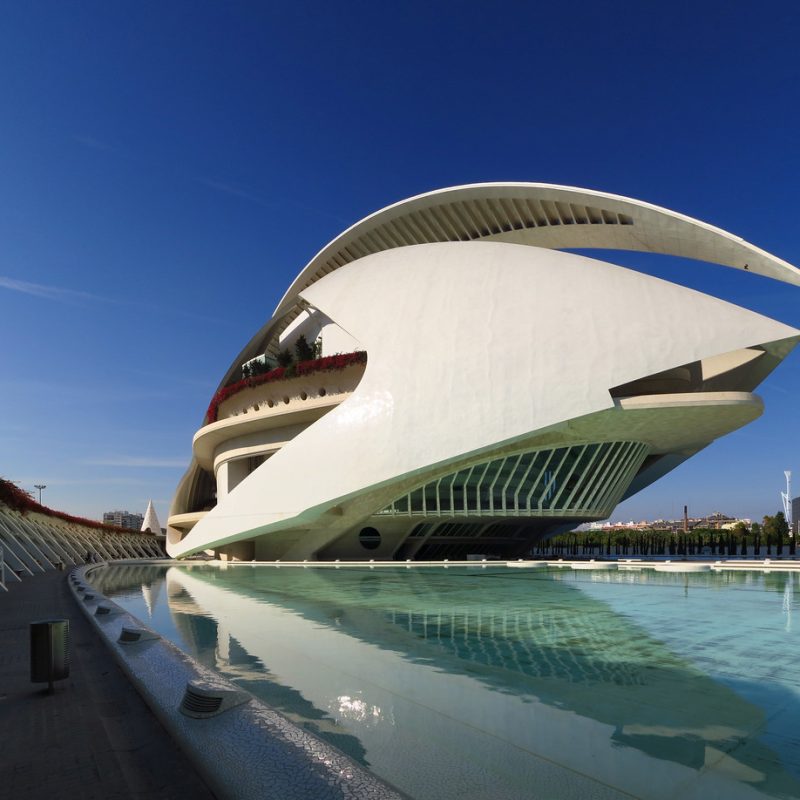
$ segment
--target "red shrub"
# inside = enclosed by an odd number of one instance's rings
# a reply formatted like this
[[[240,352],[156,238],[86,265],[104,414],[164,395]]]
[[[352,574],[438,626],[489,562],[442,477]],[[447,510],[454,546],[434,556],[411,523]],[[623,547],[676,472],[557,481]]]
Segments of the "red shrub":
[[[277,367],[271,371],[255,376],[249,377],[227,386],[217,391],[213,397],[206,413],[205,425],[217,421],[220,406],[223,402],[244,389],[257,387],[264,384],[291,378],[297,376],[304,376],[318,372],[329,371],[343,369],[351,365],[367,363],[367,353],[363,351],[357,351],[351,353],[335,355],[298,363],[292,368]]]
[[[135,531],[115,526],[107,525],[99,521],[74,516],[48,508],[35,501],[31,495],[18,487],[10,481],[0,478],[0,504],[4,505],[23,514],[31,512],[39,513],[72,523],[116,533],[138,533]]]

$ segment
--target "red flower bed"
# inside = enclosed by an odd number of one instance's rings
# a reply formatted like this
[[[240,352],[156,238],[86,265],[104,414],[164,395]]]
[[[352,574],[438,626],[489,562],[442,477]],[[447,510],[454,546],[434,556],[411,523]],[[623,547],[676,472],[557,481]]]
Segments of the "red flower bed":
[[[23,514],[31,512],[39,513],[84,526],[104,530],[108,532],[131,534],[140,532],[115,526],[107,525],[99,521],[74,516],[45,507],[34,500],[32,496],[9,481],[0,478],[0,503]]]
[[[244,389],[257,387],[264,384],[300,376],[304,376],[319,372],[338,370],[343,369],[354,364],[365,364],[367,360],[367,354],[364,350],[350,353],[335,355],[307,361],[300,362],[287,368],[277,367],[271,371],[244,379],[218,390],[213,397],[206,413],[206,425],[217,421],[220,406],[223,402]]]

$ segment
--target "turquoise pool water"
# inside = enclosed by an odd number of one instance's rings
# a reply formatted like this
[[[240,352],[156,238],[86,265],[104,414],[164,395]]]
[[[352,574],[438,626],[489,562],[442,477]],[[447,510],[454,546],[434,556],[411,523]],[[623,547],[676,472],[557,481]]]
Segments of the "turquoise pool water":
[[[118,566],[103,571],[95,582],[106,593],[190,654],[258,695],[299,724],[318,733],[417,800],[496,798],[800,798],[800,616],[793,620],[800,596],[800,574],[749,572],[676,574],[636,571],[521,570],[498,566],[462,568],[305,568],[199,565],[183,567]]]

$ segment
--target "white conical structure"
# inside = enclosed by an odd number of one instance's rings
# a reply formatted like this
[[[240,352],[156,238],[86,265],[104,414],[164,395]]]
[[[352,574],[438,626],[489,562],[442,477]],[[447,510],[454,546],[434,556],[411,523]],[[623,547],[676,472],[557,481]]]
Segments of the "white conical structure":
[[[143,583],[141,586],[142,595],[148,612],[148,616],[152,619],[154,610],[158,602],[159,596],[164,582],[163,578],[149,583]]]
[[[150,500],[144,518],[141,530],[143,532],[147,532],[159,535],[161,534],[161,527],[154,508],[152,500]]]

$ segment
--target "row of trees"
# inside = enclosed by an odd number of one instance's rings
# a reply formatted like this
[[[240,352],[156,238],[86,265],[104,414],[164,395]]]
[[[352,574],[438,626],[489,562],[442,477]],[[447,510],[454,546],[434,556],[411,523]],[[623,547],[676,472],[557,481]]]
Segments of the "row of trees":
[[[294,345],[294,353],[284,348],[278,354],[276,361],[279,367],[288,368],[298,363],[318,359],[321,355],[321,339],[310,344],[304,335],[300,335]],[[266,357],[263,361],[253,361],[242,366],[242,378],[255,377],[269,372],[275,365]]]
[[[785,554],[794,556],[796,552],[796,537],[789,536],[789,526],[782,511],[773,516],[766,516],[761,524],[753,523],[749,528],[741,522],[729,530],[715,530],[703,528],[696,528],[688,532],[651,529],[617,529],[610,531],[576,531],[561,535],[541,543],[533,550],[536,555],[554,554],[559,556],[596,555],[614,555],[618,556],[639,555],[647,556],[664,555],[684,556],[701,555],[730,556],[781,556]]]

